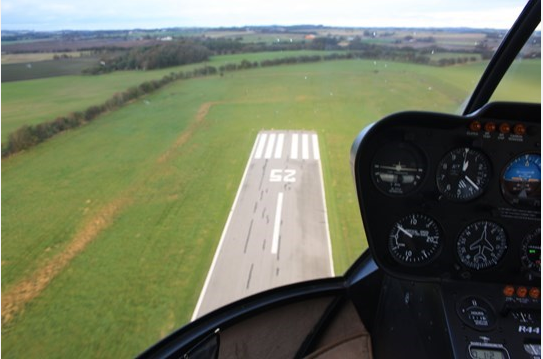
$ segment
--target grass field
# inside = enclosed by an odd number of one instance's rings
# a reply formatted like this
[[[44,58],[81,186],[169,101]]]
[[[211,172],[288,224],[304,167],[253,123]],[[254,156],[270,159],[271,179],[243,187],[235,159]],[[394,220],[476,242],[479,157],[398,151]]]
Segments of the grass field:
[[[83,110],[92,105],[102,103],[117,92],[121,92],[132,86],[136,86],[143,82],[163,77],[171,72],[184,71],[203,66],[203,64],[193,64],[193,65],[150,71],[123,71],[97,76],[62,76],[52,78],[2,83],[2,143],[6,140],[9,133],[14,131],[22,125],[30,125],[53,120],[59,116],[66,115],[71,112]],[[325,52],[312,51],[282,52],[247,54],[212,57],[208,63],[213,66],[219,66],[229,63],[238,63],[245,59],[255,61],[307,54],[324,54]],[[54,61],[56,65],[61,66],[60,62]]]
[[[255,137],[260,129],[315,129],[319,135],[336,274],[342,273],[366,247],[349,166],[349,152],[352,141],[364,126],[391,112],[412,109],[455,112],[473,88],[483,67],[482,63],[442,68],[393,63],[354,60],[265,68],[236,72],[225,75],[176,82],[149,97],[102,117],[91,124],[64,134],[2,162],[2,297],[5,302],[18,286],[31,278],[40,282],[32,287],[36,292],[8,323],[2,325],[2,355],[9,357],[132,357],[189,320],[202,286]],[[30,94],[50,114],[62,110],[61,115],[97,101],[159,72],[127,73],[97,77],[75,77],[59,79],[55,88],[51,78]],[[2,88],[12,112],[29,101],[17,86]],[[79,106],[71,108],[68,99],[53,106],[49,98],[58,98],[63,85]],[[537,89],[540,83],[527,75],[522,86]],[[234,57],[212,59],[216,64],[238,60]],[[3,106],[2,117],[16,123],[23,121],[5,115]],[[30,107],[29,120],[41,112]],[[89,91],[92,102],[81,91]]]

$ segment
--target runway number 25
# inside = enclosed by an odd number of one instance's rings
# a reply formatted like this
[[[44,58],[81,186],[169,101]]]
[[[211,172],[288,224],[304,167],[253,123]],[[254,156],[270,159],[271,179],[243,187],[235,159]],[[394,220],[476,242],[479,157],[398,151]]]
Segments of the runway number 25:
[[[296,173],[296,170],[290,169],[280,170],[282,169],[272,169],[270,175],[270,182],[287,182],[292,183],[296,181],[295,177]]]

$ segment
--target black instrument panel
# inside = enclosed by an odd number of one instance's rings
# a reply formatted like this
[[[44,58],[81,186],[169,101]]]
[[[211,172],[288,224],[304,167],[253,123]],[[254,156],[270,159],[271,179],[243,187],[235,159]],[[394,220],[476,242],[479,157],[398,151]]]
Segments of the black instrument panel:
[[[435,113],[407,112],[392,115],[376,123],[362,132],[353,145],[351,159],[360,207],[369,246],[378,265],[390,274],[403,279],[435,280],[444,279],[469,279],[486,282],[534,283],[540,279],[541,142],[541,105],[510,103],[493,103],[474,114],[466,117]]]

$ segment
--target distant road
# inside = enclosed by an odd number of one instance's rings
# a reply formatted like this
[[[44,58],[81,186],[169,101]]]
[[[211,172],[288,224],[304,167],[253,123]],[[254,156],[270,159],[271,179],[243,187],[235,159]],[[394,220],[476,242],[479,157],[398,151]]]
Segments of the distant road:
[[[318,137],[316,133],[307,131],[261,131],[258,135],[209,272],[193,316],[193,320],[219,307],[244,297],[272,288],[300,281],[334,276],[324,194]]]

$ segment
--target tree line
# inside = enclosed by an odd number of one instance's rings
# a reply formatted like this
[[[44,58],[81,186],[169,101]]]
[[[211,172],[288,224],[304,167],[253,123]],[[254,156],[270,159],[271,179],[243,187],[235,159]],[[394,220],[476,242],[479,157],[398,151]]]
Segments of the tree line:
[[[209,49],[201,45],[186,41],[160,44],[149,46],[135,47],[125,52],[118,56],[101,58],[100,64],[82,71],[87,74],[98,74],[110,72],[118,70],[149,70],[202,62],[208,60],[212,53]]]
[[[100,64],[83,71],[87,74],[99,74],[119,70],[147,70],[177,66],[207,61],[211,55],[266,52],[312,50],[342,52],[347,54],[343,58],[361,58],[411,62],[423,64],[432,64],[428,54],[431,50],[443,52],[452,52],[435,46],[422,49],[415,49],[411,47],[399,47],[368,43],[357,37],[345,44],[341,42],[341,38],[331,37],[318,37],[310,41],[291,42],[287,41],[268,43],[261,42],[251,43],[243,43],[241,39],[221,38],[196,38],[189,40],[174,41],[137,47],[127,50],[116,48],[112,50],[104,49],[94,49],[102,55]],[[475,53],[481,54],[484,59],[487,55],[488,49],[480,46]],[[456,62],[452,57],[446,61],[436,64],[442,66]],[[352,51],[356,55],[348,55]]]
[[[2,157],[6,157],[34,146],[52,137],[61,132],[81,126],[94,120],[103,113],[116,110],[123,106],[157,90],[177,80],[213,75],[219,75],[223,76],[225,72],[244,70],[255,68],[337,60],[373,58],[400,61],[410,61],[416,63],[427,63],[430,57],[418,55],[416,51],[401,49],[394,51],[383,51],[383,49],[373,48],[374,52],[364,51],[336,52],[324,55],[308,55],[292,56],[251,62],[245,59],[238,63],[229,63],[216,67],[208,65],[189,71],[172,72],[158,80],[153,80],[144,82],[138,86],[131,87],[123,92],[116,93],[102,104],[90,106],[86,110],[74,112],[67,115],[58,117],[54,120],[34,125],[24,125],[9,135],[6,145],[2,145]]]

